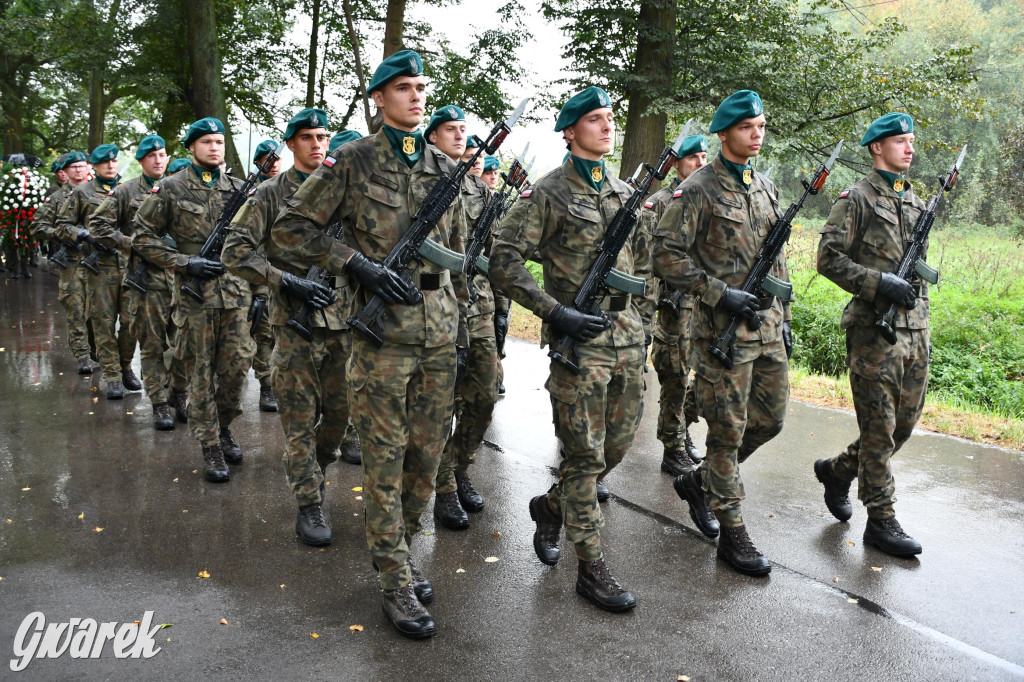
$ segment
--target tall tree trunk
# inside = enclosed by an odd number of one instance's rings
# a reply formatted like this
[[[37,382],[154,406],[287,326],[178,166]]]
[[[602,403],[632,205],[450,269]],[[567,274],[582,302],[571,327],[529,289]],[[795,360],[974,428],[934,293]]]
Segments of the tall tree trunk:
[[[673,68],[672,55],[672,39],[675,33],[676,9],[674,0],[642,0],[639,16],[640,23],[638,42],[633,69],[634,74],[641,76],[647,87],[633,87],[627,90],[628,110],[624,137],[620,178],[625,179],[631,175],[639,163],[656,161],[666,143],[667,113],[647,113],[654,99],[649,94],[652,86],[658,91],[663,91],[670,80]],[[652,187],[652,192],[658,188]]]
[[[367,83],[362,63],[359,40],[355,29],[349,0],[343,0],[343,9],[350,41],[352,46],[360,97],[362,101],[366,123],[370,132],[374,133],[379,129],[382,122],[379,116],[375,117],[371,116],[368,102],[370,97],[366,90]],[[388,21],[390,22],[390,3],[389,5]],[[346,123],[351,113],[351,106],[350,111],[346,118]],[[403,19],[404,23],[404,1],[403,4]]]
[[[317,63],[317,52],[320,23],[319,19],[320,15],[321,0],[313,0],[312,17],[312,24],[308,58],[308,62],[307,83],[305,105],[307,107],[314,107]]]
[[[14,87],[7,87],[14,85],[13,79],[4,79],[3,90],[0,94],[0,105],[2,105],[3,121],[3,155],[7,155],[24,152],[24,128],[22,104],[22,98]]]
[[[88,152],[103,144],[105,128],[104,83],[103,67],[94,67],[90,69],[89,92],[89,118],[88,141]]]
[[[192,81],[191,102],[196,119],[212,116],[221,120],[226,128],[225,140],[226,146],[225,158],[228,166],[236,171],[243,168],[234,143],[222,83],[222,72],[217,39],[217,30],[214,0],[184,0],[184,6],[186,17],[188,49]]]
[[[404,49],[404,19],[408,0],[388,0],[388,4],[385,22],[384,50],[382,57],[385,58]]]

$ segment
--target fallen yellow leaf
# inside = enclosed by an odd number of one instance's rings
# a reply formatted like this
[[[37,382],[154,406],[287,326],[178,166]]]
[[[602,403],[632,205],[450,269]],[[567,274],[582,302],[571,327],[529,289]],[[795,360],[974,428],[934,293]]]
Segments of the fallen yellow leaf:
[[[198,573],[198,577],[205,579],[210,578],[210,574],[207,570],[202,570]]]
[[[29,487],[25,487],[21,489],[23,492],[25,491],[29,491],[32,489]]]
[[[498,562],[499,558],[495,556],[491,556],[484,559],[485,562],[491,563]]]
[[[838,583],[840,582],[840,578],[838,576],[832,579],[834,583]]]
[[[174,478],[172,482],[178,482],[179,479],[177,477],[175,478]]]
[[[855,542],[852,541],[848,541],[846,542],[847,546],[855,546]]]
[[[463,568],[459,568],[455,571],[457,574],[461,573],[465,573],[465,571]]]
[[[173,624],[168,623],[165,623],[161,624],[159,629],[164,629],[168,628],[173,627]],[[170,641],[170,639],[167,640]]]
[[[32,385],[34,386],[40,386],[41,384],[41,382],[37,382]]]
[[[852,604],[858,604],[859,602],[859,600],[854,598],[848,598],[847,601]]]
[[[319,638],[319,634],[314,632],[310,632],[310,637],[315,639]]]
[[[226,619],[222,618],[221,620],[220,618],[220,624],[223,625],[229,625],[228,621]]]
[[[13,521],[9,518],[6,519],[6,524],[11,524],[12,522]]]
[[[771,513],[767,516],[770,518],[774,518],[775,516],[775,514],[773,513]]]
[[[140,620],[136,620],[131,622],[135,625],[141,625],[141,621]]]
[[[101,527],[97,527],[99,526],[95,527],[92,530],[97,533],[102,532],[104,529]]]
[[[872,565],[871,570],[875,572],[880,572],[882,571],[882,567],[877,567],[873,566]]]
[[[125,413],[127,414],[125,415],[132,415],[135,413],[130,411]]]
[[[494,537],[500,537],[500,532],[498,531],[494,531],[493,534]]]
[[[80,513],[77,518],[80,519],[84,519],[84,513]]]
[[[357,487],[353,487],[351,490],[355,492],[362,492],[363,490],[364,489],[360,486],[355,486]]]
[[[677,682],[690,682],[691,678],[689,676],[683,675],[679,675],[677,678]]]
[[[285,588],[285,584],[280,584],[280,589],[284,589]]]
[[[361,632],[365,629],[363,625],[356,624],[350,626],[350,631]]]

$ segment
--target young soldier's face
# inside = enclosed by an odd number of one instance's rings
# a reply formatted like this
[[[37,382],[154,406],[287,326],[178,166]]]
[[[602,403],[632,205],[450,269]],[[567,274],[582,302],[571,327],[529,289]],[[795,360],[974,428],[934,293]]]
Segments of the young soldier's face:
[[[489,189],[494,190],[498,184],[499,174],[499,169],[495,169],[488,171],[484,171],[481,176],[482,181],[487,185]]]
[[[903,135],[891,136],[872,143],[869,146],[874,157],[875,166],[884,170],[901,174],[910,168],[915,151],[914,146],[915,137],[913,133],[908,133]]]
[[[162,178],[166,170],[168,156],[165,149],[159,149],[147,153],[139,162],[145,175],[156,180]]]
[[[66,184],[68,181],[67,171],[63,170],[58,170],[55,174],[55,178],[59,184]]]
[[[454,160],[460,159],[466,150],[466,144],[467,136],[466,131],[467,127],[465,121],[452,121],[441,124],[431,132],[429,141],[450,158]]]
[[[88,172],[88,164],[83,161],[68,165],[66,169],[68,180],[72,185],[76,185],[80,184],[86,179]]]
[[[117,175],[118,167],[118,161],[116,158],[111,160],[106,160],[96,164],[94,164],[93,168],[97,177],[108,180],[112,179]]]
[[[476,159],[473,166],[468,172],[468,174],[478,177],[482,176],[484,161],[484,157],[481,153]],[[472,157],[476,150],[476,147],[467,149],[460,160],[467,161]]]
[[[217,133],[212,133],[203,136],[194,141],[189,148],[197,165],[209,169],[213,169],[218,168],[224,157],[225,139],[223,134]]]
[[[749,159],[759,154],[765,135],[766,121],[763,114],[756,117],[745,119],[718,133],[722,145],[725,158],[736,163],[748,163]]]
[[[326,128],[300,129],[295,135],[286,141],[287,148],[294,154],[294,164],[296,169],[302,173],[311,174],[322,162],[328,149],[329,137]]]
[[[615,123],[612,109],[608,107],[603,107],[591,111],[580,118],[577,122],[565,129],[565,137],[568,141],[573,155],[586,160],[598,161],[606,154],[612,151],[614,144]]]
[[[419,127],[423,120],[425,100],[425,76],[401,76],[390,81],[372,93],[374,101],[381,112],[385,124],[406,131],[412,131]]]
[[[680,179],[685,179],[696,170],[707,164],[707,152],[698,152],[686,156],[680,159],[676,162],[675,167]]]

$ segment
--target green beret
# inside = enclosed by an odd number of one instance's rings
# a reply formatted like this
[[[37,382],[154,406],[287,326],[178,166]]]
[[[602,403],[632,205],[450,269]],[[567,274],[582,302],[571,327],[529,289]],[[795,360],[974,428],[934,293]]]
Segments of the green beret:
[[[701,135],[692,135],[685,137],[679,152],[679,157],[682,158],[694,154],[707,151],[707,142],[705,136]]]
[[[226,130],[223,124],[219,119],[208,117],[199,120],[190,125],[184,140],[183,145],[187,148],[198,139],[206,135],[216,133],[225,134]]]
[[[561,109],[557,118],[554,130],[559,132],[574,124],[584,115],[598,108],[612,107],[609,95],[602,89],[596,86],[592,86],[570,98]]]
[[[165,148],[165,141],[160,135],[150,135],[143,138],[140,142],[136,151],[135,156],[136,160],[140,160],[145,157],[148,153]]]
[[[422,137],[427,138],[431,132],[443,123],[451,121],[465,121],[465,115],[462,109],[455,105],[446,105],[438,110],[432,115],[424,132]]]
[[[479,148],[483,146],[483,140],[479,136],[475,135],[468,135],[466,143],[466,149]]]
[[[50,169],[53,174],[64,169],[67,163],[67,158],[69,154],[67,153],[61,155],[51,164]]]
[[[73,151],[66,154],[61,169],[66,168],[75,163],[88,161],[88,159],[84,153],[79,151]]]
[[[254,162],[263,156],[278,148],[278,143],[271,139],[267,139],[260,143],[256,148],[253,157]]]
[[[423,67],[421,57],[413,50],[402,50],[388,57],[377,67],[366,92],[371,93],[393,79],[400,76],[418,76],[423,74]]]
[[[740,90],[726,98],[719,106],[715,113],[710,126],[709,133],[715,133],[725,130],[743,120],[761,115],[764,111],[761,99],[756,92],[749,90]]]
[[[871,143],[887,137],[913,132],[914,128],[913,120],[908,114],[897,112],[892,112],[876,119],[867,129],[861,141],[861,146],[867,146]]]
[[[117,146],[112,144],[103,144],[96,147],[92,152],[89,158],[89,164],[96,164],[117,159],[119,150]]]
[[[483,171],[486,172],[495,170],[499,169],[500,165],[498,158],[493,156],[485,156]]]
[[[330,140],[327,148],[332,151],[350,142],[361,139],[362,135],[358,132],[353,130],[344,130],[335,134]]]
[[[186,159],[176,159],[171,161],[167,168],[167,175],[173,174],[188,167],[191,163]]]
[[[303,129],[328,128],[328,120],[326,111],[318,108],[304,108],[290,119],[284,135],[283,140],[291,139],[298,131]]]

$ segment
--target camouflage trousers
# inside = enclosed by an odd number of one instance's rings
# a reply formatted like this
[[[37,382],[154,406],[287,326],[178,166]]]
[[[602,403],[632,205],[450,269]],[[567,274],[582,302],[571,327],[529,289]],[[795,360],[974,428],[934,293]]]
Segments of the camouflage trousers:
[[[250,336],[246,319],[247,308],[219,309],[192,308],[175,315],[184,317],[181,326],[186,338],[180,342],[177,351],[180,358],[187,354],[192,358],[186,365],[189,376],[188,426],[191,434],[204,448],[219,444],[219,428],[226,428],[242,413],[241,402],[246,376],[251,365],[254,344]]]
[[[64,306],[67,316],[68,344],[76,360],[88,359],[93,352],[95,343],[91,324],[88,319],[89,305],[86,287],[86,279],[89,274],[84,268],[77,267],[77,261],[72,262],[70,255],[68,267],[60,272],[58,291],[58,300]]]
[[[278,403],[278,410],[285,435],[285,450],[283,460],[288,485],[299,506],[323,502],[319,488],[324,479],[324,469],[338,459],[340,446],[351,429],[346,371],[351,350],[352,332],[348,330],[333,330],[317,327],[312,329],[313,339],[309,343],[288,327],[274,325],[272,329],[274,348],[271,362],[273,387]]]
[[[454,344],[434,348],[388,343],[378,350],[358,333],[353,333],[352,354],[348,365],[349,403],[354,424],[362,442],[363,492],[365,504],[366,539],[378,570],[382,590],[392,590],[409,584],[408,550],[412,537],[421,529],[421,517],[432,493],[443,446],[450,430],[456,369],[456,356]]]
[[[766,351],[754,360],[735,364],[732,370],[725,369],[707,350],[709,344],[707,340],[697,342],[691,355],[697,375],[694,390],[699,412],[707,421],[706,462],[700,467],[703,489],[710,507],[723,527],[743,526],[741,506],[745,493],[738,466],[759,448],[781,432],[788,403],[789,390],[788,363],[781,340],[767,347]]]
[[[489,313],[472,317],[468,319],[470,340],[466,372],[455,399],[456,421],[455,429],[444,448],[438,471],[436,485],[438,494],[454,492],[457,488],[455,477],[455,471],[464,472],[473,464],[485,433],[491,422],[494,406],[497,400],[497,379],[498,357],[494,334],[493,315]]]
[[[276,337],[275,332],[271,330],[270,317],[270,309],[271,301],[268,295],[268,302],[261,322],[253,338],[254,338],[256,348],[252,363],[252,367],[255,377],[259,382],[261,387],[270,387],[272,383],[272,372],[274,368],[272,361],[272,356],[275,346]]]
[[[873,327],[856,326],[847,329],[848,362],[853,399],[859,428],[859,437],[831,462],[833,473],[842,481],[858,480],[858,497],[865,506],[870,518],[882,519],[894,517],[895,485],[890,463],[891,458],[909,438],[923,411],[929,372],[929,330],[897,329],[897,344],[889,345]]]
[[[555,432],[563,446],[559,477],[547,495],[550,510],[563,518],[567,540],[573,543],[579,560],[593,561],[602,557],[600,534],[605,522],[597,500],[597,482],[622,461],[634,438],[637,422],[636,416],[641,408],[644,389],[643,368],[645,360],[642,345],[620,348],[598,347],[581,344],[577,347],[580,375],[573,374],[560,362],[552,361],[546,387],[550,394]]]
[[[652,362],[658,376],[660,388],[657,437],[668,450],[681,450],[685,448],[685,428],[698,420],[696,401],[690,383],[688,360],[692,344],[689,332],[690,309],[682,308],[679,320],[673,320],[673,326],[681,330],[677,333],[661,324],[660,317],[663,313],[659,311],[659,321],[654,333],[652,343]]]
[[[97,358],[103,368],[104,378],[107,382],[122,380],[122,368],[129,367],[135,354],[136,340],[129,330],[130,311],[127,298],[122,296],[122,283],[124,274],[117,265],[100,264],[98,275],[89,274],[87,287],[91,300],[89,317],[95,337]]]
[[[167,403],[169,389],[186,392],[188,381],[184,361],[178,358],[176,354],[166,352],[171,349],[171,340],[177,333],[171,319],[171,312],[173,296],[170,290],[149,288],[144,296],[136,292],[126,290],[123,294],[138,306],[133,331],[139,340],[140,346],[142,381],[147,394],[153,405]]]

